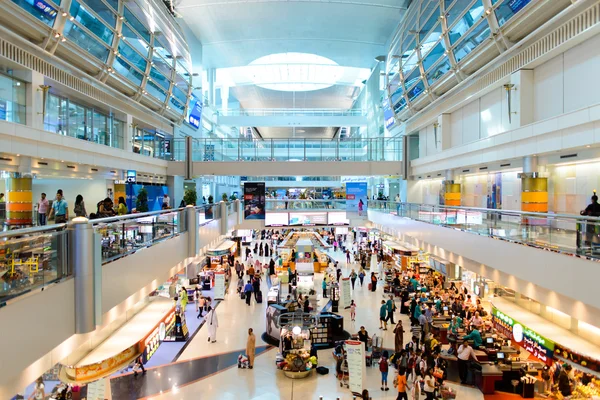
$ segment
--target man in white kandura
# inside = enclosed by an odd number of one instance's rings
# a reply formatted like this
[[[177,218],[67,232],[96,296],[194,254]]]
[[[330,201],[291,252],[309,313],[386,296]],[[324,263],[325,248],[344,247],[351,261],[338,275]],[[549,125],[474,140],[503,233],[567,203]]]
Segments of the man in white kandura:
[[[215,343],[216,341],[216,335],[218,324],[218,319],[216,314],[215,309],[209,306],[209,310],[205,318],[205,323],[208,328],[208,342]]]

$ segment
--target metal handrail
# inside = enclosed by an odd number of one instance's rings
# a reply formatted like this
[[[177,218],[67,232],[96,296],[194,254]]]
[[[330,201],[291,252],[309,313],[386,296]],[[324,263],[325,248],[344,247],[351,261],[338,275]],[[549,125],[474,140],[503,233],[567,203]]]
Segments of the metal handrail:
[[[0,239],[16,236],[21,236],[45,232],[52,232],[61,230],[67,227],[67,223],[57,224],[49,225],[20,229],[13,230],[0,233]]]
[[[368,203],[383,204],[385,203],[390,204],[394,204],[402,206],[431,207],[438,207],[447,209],[458,210],[477,211],[491,213],[520,215],[523,216],[529,216],[545,218],[569,218],[583,221],[584,222],[600,222],[600,217],[584,216],[573,214],[544,213],[536,212],[531,212],[515,210],[490,209],[484,208],[456,206],[434,205],[414,203],[399,202],[380,200],[369,200]]]
[[[178,209],[173,209],[154,211],[149,212],[128,214],[120,216],[111,217],[107,217],[98,219],[90,220],[93,225],[104,223],[109,223],[116,222],[124,220],[134,219],[151,216],[171,213],[180,211],[185,209],[183,208],[176,208]]]

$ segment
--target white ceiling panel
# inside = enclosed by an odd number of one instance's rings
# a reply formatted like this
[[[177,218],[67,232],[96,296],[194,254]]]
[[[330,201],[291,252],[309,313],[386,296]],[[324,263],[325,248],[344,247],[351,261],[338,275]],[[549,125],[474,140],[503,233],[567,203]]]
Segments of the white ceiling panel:
[[[230,88],[230,94],[234,96],[240,103],[241,107],[246,109],[259,108],[324,108],[347,109],[351,108],[353,101],[353,96],[358,94],[359,91],[357,87],[337,85],[324,89],[312,91],[296,92],[288,92],[272,90],[254,86],[246,85],[248,86],[239,86]]]
[[[256,128],[264,139],[288,139],[292,138],[303,139],[331,139],[337,130],[337,127],[319,128],[297,128],[295,129],[287,127],[258,127]]]

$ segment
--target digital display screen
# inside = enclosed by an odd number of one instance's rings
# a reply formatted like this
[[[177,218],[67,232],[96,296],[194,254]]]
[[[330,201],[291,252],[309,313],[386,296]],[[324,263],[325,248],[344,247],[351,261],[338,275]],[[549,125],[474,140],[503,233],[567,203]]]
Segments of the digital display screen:
[[[186,117],[186,122],[196,129],[198,129],[200,125],[202,114],[203,107],[202,100],[198,98],[192,94],[190,99]]]
[[[505,354],[503,353],[497,353],[497,359],[503,359],[505,358]]]
[[[327,213],[289,213],[289,225],[294,226],[308,226],[323,225],[327,225]]]
[[[266,213],[265,224],[265,226],[287,226],[289,223],[288,218],[288,214],[286,213]]]
[[[345,212],[329,212],[328,215],[328,224],[331,225],[349,225],[349,219],[345,217],[347,216]]]

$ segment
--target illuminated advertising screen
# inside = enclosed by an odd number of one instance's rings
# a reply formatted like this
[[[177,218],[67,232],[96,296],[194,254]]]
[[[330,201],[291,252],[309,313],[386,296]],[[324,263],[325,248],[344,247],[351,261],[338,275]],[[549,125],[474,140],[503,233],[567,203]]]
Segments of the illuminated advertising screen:
[[[202,100],[197,98],[196,96],[192,95],[190,99],[189,105],[187,111],[186,122],[196,129],[198,129],[200,125],[202,114],[203,107]]]
[[[288,214],[286,213],[266,213],[265,224],[265,226],[287,226],[289,222],[288,219]]]
[[[320,213],[290,213],[289,218],[289,225],[294,226],[306,226],[327,225],[327,213],[324,212]]]
[[[328,225],[349,225],[349,219],[346,218],[346,213],[344,212],[329,212],[328,215]]]
[[[390,106],[389,100],[388,98],[384,98],[382,102],[382,105],[384,117],[384,121],[386,129],[390,130],[395,124],[395,118],[394,113]]]

